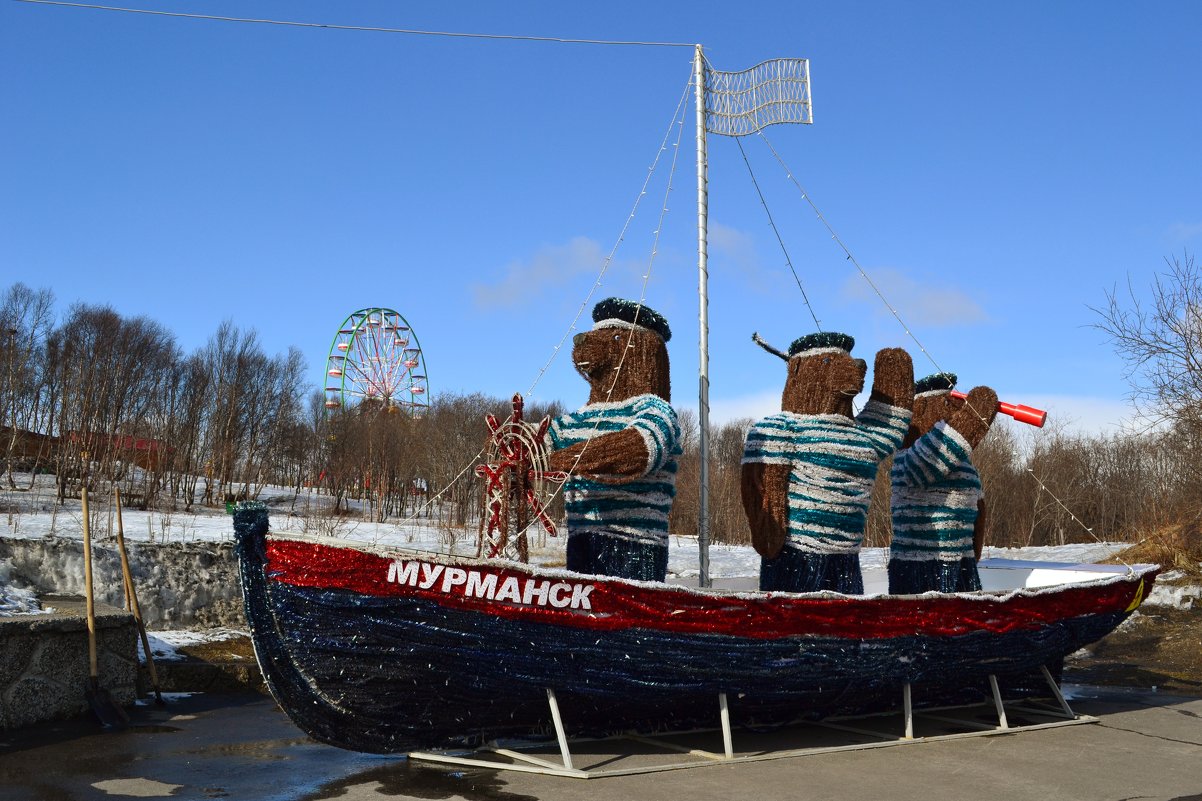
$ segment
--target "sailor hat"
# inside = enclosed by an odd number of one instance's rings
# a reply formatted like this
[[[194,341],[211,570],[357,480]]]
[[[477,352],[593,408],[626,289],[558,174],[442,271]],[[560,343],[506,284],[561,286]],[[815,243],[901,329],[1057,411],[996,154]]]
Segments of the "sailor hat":
[[[787,354],[791,358],[795,356],[810,356],[818,353],[839,352],[850,353],[856,340],[850,335],[834,332],[816,332],[796,339],[790,346]]]
[[[915,381],[915,396],[942,394],[948,392],[954,388],[958,379],[955,373],[943,372],[929,375]]]
[[[666,319],[656,311],[637,302],[616,298],[608,298],[599,302],[593,310],[594,330],[605,328],[641,328],[649,330],[660,336],[665,343],[670,340],[671,332]]]

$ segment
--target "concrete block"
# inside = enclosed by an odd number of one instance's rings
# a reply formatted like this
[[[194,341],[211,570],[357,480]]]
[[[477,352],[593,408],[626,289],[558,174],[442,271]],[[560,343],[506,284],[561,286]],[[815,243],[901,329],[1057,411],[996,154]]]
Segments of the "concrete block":
[[[13,728],[41,721],[73,717],[90,710],[84,693],[89,677],[88,640],[85,602],[80,598],[50,596],[43,598],[43,607],[54,607],[54,612],[35,615],[0,616],[0,728]],[[137,657],[135,651],[137,636],[133,616],[123,610],[97,603],[96,620],[99,683],[118,705],[129,706],[136,700]]]

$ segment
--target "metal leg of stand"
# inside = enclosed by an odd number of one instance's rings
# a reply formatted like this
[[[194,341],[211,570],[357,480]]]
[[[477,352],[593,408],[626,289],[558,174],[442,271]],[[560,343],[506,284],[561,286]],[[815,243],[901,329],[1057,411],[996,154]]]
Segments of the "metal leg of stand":
[[[913,715],[911,695],[911,685],[908,681],[904,686],[903,691],[903,703],[905,722],[905,728],[904,739],[910,740],[914,738]]]
[[[1076,719],[1077,715],[1073,711],[1067,702],[1062,693],[1054,678],[1051,674],[1046,665],[1041,665],[1041,670],[1045,678],[1055,697],[1059,703],[1064,714],[1069,719]]]
[[[995,674],[990,674],[988,678],[994,703],[998,718],[998,728],[1004,730],[1009,728],[1006,714],[997,680]]]
[[[719,695],[720,717],[722,730],[725,758],[729,759],[733,758],[733,744],[728,703],[726,693],[722,692]]]
[[[569,770],[573,769],[571,756],[559,709],[553,689],[547,688],[547,694],[548,700],[557,737],[564,765]]]

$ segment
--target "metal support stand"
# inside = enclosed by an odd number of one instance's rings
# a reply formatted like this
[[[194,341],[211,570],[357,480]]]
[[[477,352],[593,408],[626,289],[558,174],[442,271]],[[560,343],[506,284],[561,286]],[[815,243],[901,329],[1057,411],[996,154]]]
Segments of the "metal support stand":
[[[554,692],[551,688],[547,688],[546,692],[559,745],[564,767],[569,770],[574,770],[568,743],[558,705]]]
[[[998,729],[1005,730],[1009,728],[1005,710],[996,676],[991,673],[988,678],[994,703],[998,718]]]
[[[1042,672],[1060,708],[1042,704],[1010,705],[1024,714],[1021,724],[1009,725],[996,676],[988,677],[998,724],[980,720],[980,705],[913,709],[911,684],[903,685],[904,736],[897,736],[897,711],[796,723],[770,732],[740,731],[741,752],[734,752],[730,710],[726,693],[718,693],[720,731],[723,743],[722,754],[700,746],[715,733],[713,729],[658,733],[651,735],[629,732],[602,739],[573,739],[579,750],[574,761],[555,692],[548,687],[546,693],[557,744],[548,741],[508,741],[509,748],[496,743],[473,750],[434,752],[413,752],[407,755],[413,760],[583,779],[642,774],[715,765],[754,762],[852,750],[861,750],[1019,732],[1097,722],[1097,718],[1073,713],[1048,669]],[[816,732],[826,732],[821,745],[800,745],[812,741]],[[915,736],[915,717],[921,717],[924,736]]]
[[[730,716],[726,693],[719,693],[720,720],[722,730],[724,749],[724,754],[726,759],[733,759],[733,741],[730,723]]]
[[[1053,676],[1045,665],[1041,665],[1041,670],[1048,684],[1060,706],[1066,718],[1072,720],[1078,717],[1069,706]]]

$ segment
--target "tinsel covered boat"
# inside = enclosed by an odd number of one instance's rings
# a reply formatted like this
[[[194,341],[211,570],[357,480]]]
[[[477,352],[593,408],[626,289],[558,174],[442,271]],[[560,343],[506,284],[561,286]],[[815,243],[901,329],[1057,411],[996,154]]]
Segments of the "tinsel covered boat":
[[[238,510],[235,523],[246,610],[259,663],[276,700],[299,727],[320,741],[356,751],[385,753],[467,745],[497,738],[546,734],[552,725],[547,690],[554,691],[568,733],[592,734],[629,729],[656,730],[716,726],[716,697],[724,692],[734,724],[765,724],[894,704],[906,683],[937,698],[968,690],[994,675],[1003,683],[1017,681],[1108,633],[1138,606],[1152,586],[1156,567],[1060,571],[1059,583],[1033,587],[1031,570],[1011,569],[1021,586],[966,594],[898,597],[736,592],[627,581],[503,561],[464,559],[417,552],[393,552],[301,535],[270,534],[266,509],[252,504]]]

